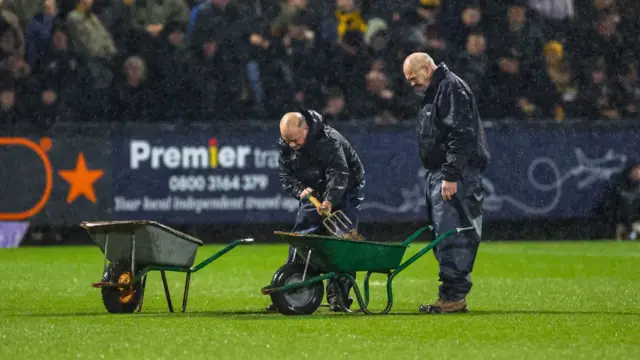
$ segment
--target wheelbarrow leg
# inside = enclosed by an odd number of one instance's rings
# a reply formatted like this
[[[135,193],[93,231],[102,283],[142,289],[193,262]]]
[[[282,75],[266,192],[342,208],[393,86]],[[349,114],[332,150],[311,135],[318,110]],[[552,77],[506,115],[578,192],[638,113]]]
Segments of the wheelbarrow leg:
[[[351,278],[353,282],[353,289],[357,300],[360,307],[360,311],[368,315],[384,315],[388,314],[391,310],[393,305],[392,282],[395,275],[394,273],[388,273],[387,288],[387,304],[384,310],[380,312],[376,313],[371,312],[368,308],[369,301],[369,297],[368,293],[370,272],[368,272],[365,281],[365,299],[364,299],[355,280],[348,274],[343,275],[350,278]]]
[[[161,273],[164,289],[166,297],[169,310],[169,311],[173,313],[174,312],[171,299],[169,290],[166,278],[166,275],[164,270],[162,270]]]
[[[103,274],[107,273],[106,272],[107,266],[107,258],[109,239],[109,233],[107,232],[106,234],[104,252],[103,270]]]
[[[185,287],[183,298],[182,311],[184,313],[186,311],[188,295],[190,284],[190,282],[191,272],[187,272],[186,278]]]
[[[145,291],[146,289],[146,285],[147,275],[145,274],[142,280],[142,292],[139,305],[138,308],[138,312],[141,312],[142,310],[144,298]]]
[[[366,275],[364,281],[364,301],[365,307],[368,306],[370,297],[370,293],[369,286],[370,278],[373,273],[374,272],[369,271]],[[390,273],[386,273],[387,277],[388,276],[392,273],[388,272]]]

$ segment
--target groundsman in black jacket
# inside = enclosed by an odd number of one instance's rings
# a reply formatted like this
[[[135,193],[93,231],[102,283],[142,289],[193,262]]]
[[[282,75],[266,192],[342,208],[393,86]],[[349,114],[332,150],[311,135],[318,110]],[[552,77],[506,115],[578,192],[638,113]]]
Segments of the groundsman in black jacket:
[[[474,95],[468,85],[443,64],[436,65],[431,57],[424,53],[413,53],[405,60],[403,68],[404,75],[416,93],[421,96],[420,110],[417,119],[417,127],[420,157],[427,172],[427,188],[426,201],[428,214],[437,236],[451,229],[474,226],[475,232],[459,234],[445,239],[433,249],[439,265],[440,286],[438,299],[434,304],[421,306],[420,311],[430,313],[467,312],[466,296],[472,287],[470,276],[475,260],[481,235],[484,192],[482,185],[482,177],[490,158],[483,127],[478,111]]]
[[[355,189],[361,188],[364,184],[364,169],[357,154],[349,142],[337,131],[324,123],[321,115],[313,110],[303,110],[299,112],[287,113],[282,119],[280,126],[281,135],[278,144],[280,150],[279,165],[279,176],[285,190],[294,197],[300,199],[313,190],[315,196],[320,195],[323,201],[323,207],[331,212],[333,208],[340,205],[347,199],[347,195]]]
[[[283,187],[291,196],[301,200],[293,231],[299,233],[315,233],[326,232],[322,224],[323,218],[320,214],[320,210],[332,212],[340,210],[348,217],[356,229],[358,224],[358,215],[363,197],[362,190],[365,183],[363,166],[357,154],[349,142],[337,131],[324,123],[322,116],[317,111],[304,109],[297,112],[291,112],[284,115],[280,124],[281,136],[278,141],[279,151],[279,177]],[[348,295],[352,286],[345,278],[340,281],[327,281],[327,299],[332,310],[339,310],[335,297],[340,296],[348,308],[353,301]],[[310,193],[322,202],[322,209],[316,209],[313,204],[303,198]],[[293,263],[295,255],[294,249],[290,246],[287,264]],[[272,303],[267,309],[271,311],[276,309]]]

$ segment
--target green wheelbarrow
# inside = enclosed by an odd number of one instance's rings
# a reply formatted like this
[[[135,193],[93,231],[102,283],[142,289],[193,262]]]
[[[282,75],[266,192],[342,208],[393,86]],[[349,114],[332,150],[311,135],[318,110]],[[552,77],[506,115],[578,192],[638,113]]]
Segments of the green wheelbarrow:
[[[143,220],[126,221],[83,222],[79,225],[88,232],[90,237],[99,247],[104,255],[103,275],[101,281],[91,284],[96,288],[101,288],[103,304],[109,313],[133,313],[136,309],[141,312],[147,276],[150,271],[160,271],[169,311],[174,312],[166,277],[166,271],[187,273],[182,304],[182,312],[186,311],[191,275],[205,267],[240,244],[252,243],[253,239],[238,239],[193,267],[198,248],[203,245],[203,241],[156,222]]]
[[[394,277],[436,246],[442,240],[455,234],[474,231],[474,227],[458,228],[446,231],[404,262],[402,260],[409,245],[425,231],[433,231],[432,225],[419,229],[400,244],[393,244],[377,242],[352,240],[330,236],[291,233],[287,232],[274,232],[294,247],[295,251],[303,260],[283,265],[275,272],[270,285],[261,289],[262,295],[269,295],[278,312],[285,315],[308,315],[314,313],[320,306],[324,296],[323,281],[333,278],[345,277],[351,281],[361,312],[371,315],[389,313],[393,304],[392,282]],[[374,313],[368,309],[369,299],[369,278],[374,273],[387,274],[387,306],[382,312]],[[364,297],[353,277],[348,273],[367,272],[364,281]],[[354,312],[346,307],[343,303],[339,303],[340,308],[346,312]]]

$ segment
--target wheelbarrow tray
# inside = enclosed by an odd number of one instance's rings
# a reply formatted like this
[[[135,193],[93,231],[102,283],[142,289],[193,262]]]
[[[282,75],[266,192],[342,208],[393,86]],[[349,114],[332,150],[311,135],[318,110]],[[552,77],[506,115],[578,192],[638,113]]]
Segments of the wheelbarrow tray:
[[[385,273],[399,267],[408,246],[400,244],[392,244],[379,242],[351,240],[332,236],[326,236],[310,234],[300,234],[288,232],[274,232],[296,249],[297,254],[305,259],[311,249],[311,254],[309,258],[309,265],[322,272],[336,272],[343,273],[363,271],[380,272]]]
[[[198,247],[203,246],[203,241],[156,222],[145,220],[132,220],[130,221],[117,221],[83,222],[80,226],[87,230],[91,239],[97,244],[107,259],[111,262],[130,259],[132,254],[135,253],[135,262],[142,264],[149,264],[187,268],[191,267],[194,263]]]

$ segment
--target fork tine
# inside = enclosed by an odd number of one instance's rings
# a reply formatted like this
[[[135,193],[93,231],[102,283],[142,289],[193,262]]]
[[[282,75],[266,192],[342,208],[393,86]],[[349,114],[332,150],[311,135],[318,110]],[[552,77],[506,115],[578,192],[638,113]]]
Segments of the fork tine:
[[[323,222],[327,228],[333,235],[338,236],[342,236],[351,232],[351,228],[352,222],[342,211],[338,210],[327,217]]]
[[[334,236],[343,238],[347,238],[357,240],[363,240],[362,236],[358,234],[357,230],[352,228],[353,224],[349,217],[340,210],[337,211],[326,216],[323,222],[324,227]]]
[[[351,221],[345,216],[342,217],[337,215],[336,220],[342,226],[341,230],[343,233],[347,233],[350,229],[350,227]],[[345,219],[350,224],[348,224],[344,221]]]
[[[332,218],[328,217],[328,218],[323,221],[323,222],[330,232],[335,236],[341,236],[340,229],[340,225],[335,222],[334,222]]]

